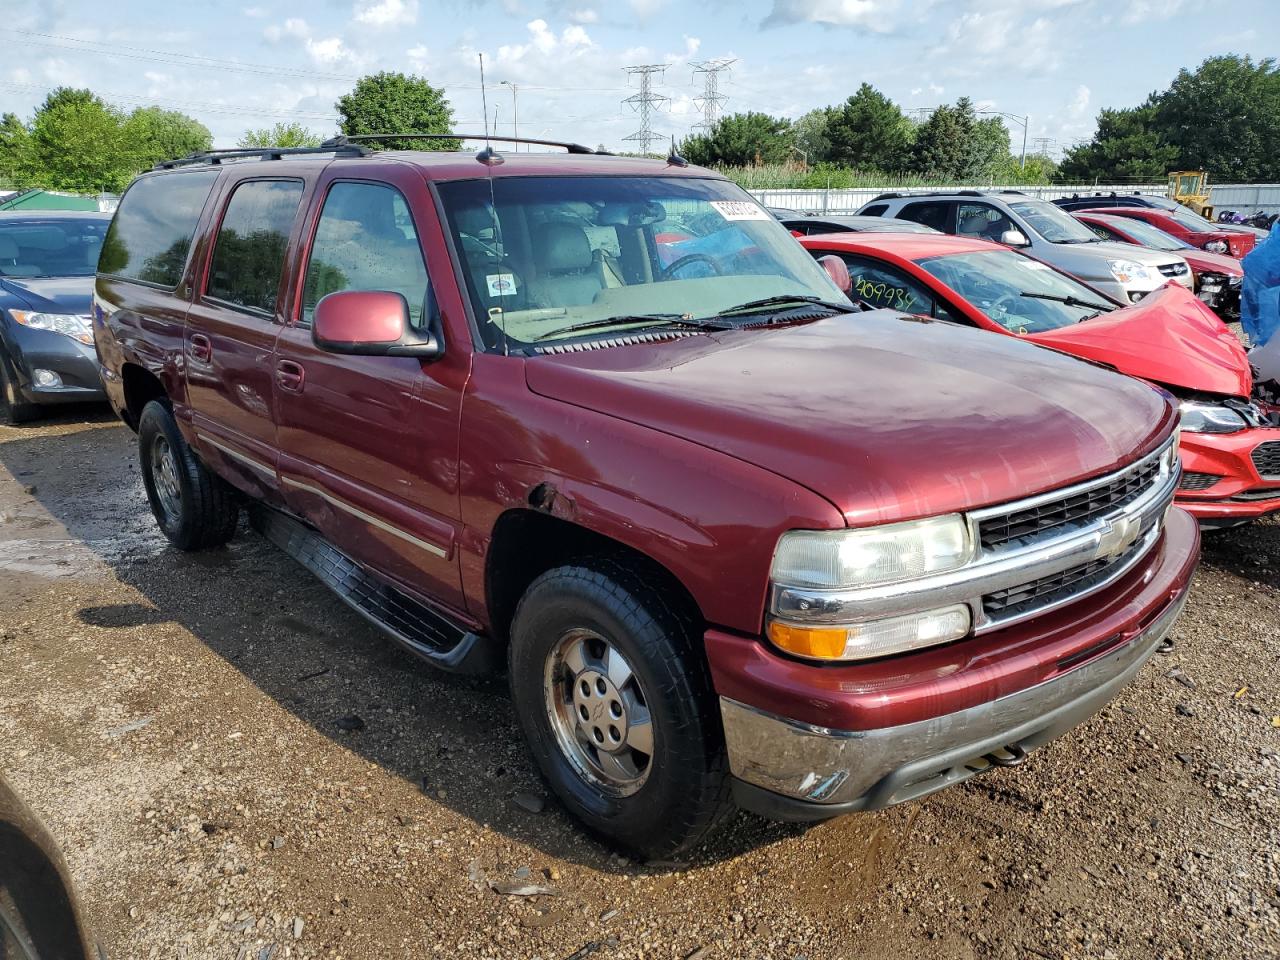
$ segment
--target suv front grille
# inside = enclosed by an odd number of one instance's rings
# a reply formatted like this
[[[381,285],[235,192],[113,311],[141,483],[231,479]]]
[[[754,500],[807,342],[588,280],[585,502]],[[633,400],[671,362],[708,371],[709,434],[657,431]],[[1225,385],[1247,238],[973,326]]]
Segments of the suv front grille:
[[[1251,455],[1252,460],[1255,467],[1264,479],[1280,479],[1280,441],[1268,441],[1255,448]]]
[[[1018,617],[1026,613],[1043,609],[1087,591],[1103,582],[1116,570],[1139,555],[1148,544],[1145,534],[1123,554],[1098,558],[1087,563],[1011,588],[986,595],[982,599],[983,610],[990,619],[1002,621]]]
[[[1012,510],[1007,513],[984,516],[978,523],[979,541],[985,551],[997,550],[1023,538],[1043,533],[1068,524],[1082,523],[1112,512],[1135,500],[1157,481],[1160,471],[1160,457],[1153,454],[1105,483],[1084,489],[1058,499],[1052,499],[1034,506]]]
[[[1160,265],[1158,269],[1163,276],[1182,276],[1188,273],[1188,266],[1184,263],[1170,264]]]
[[[1223,478],[1219,475],[1199,472],[1184,471],[1180,485],[1181,489],[1196,491],[1207,489]]]

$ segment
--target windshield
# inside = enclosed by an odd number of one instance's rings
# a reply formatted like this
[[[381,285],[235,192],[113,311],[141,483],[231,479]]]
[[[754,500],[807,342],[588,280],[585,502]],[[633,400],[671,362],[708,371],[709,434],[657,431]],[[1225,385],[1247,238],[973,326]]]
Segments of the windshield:
[[[1044,239],[1053,243],[1076,243],[1097,242],[1098,238],[1084,225],[1057,206],[1049,202],[1036,199],[1029,199],[1010,202],[1009,207],[1027,222]]]
[[[993,321],[1015,334],[1037,333],[1071,325],[1115,307],[1104,295],[1056,271],[1044,264],[1012,251],[999,250],[927,258],[917,261],[921,267],[979,309]]]
[[[1114,221],[1103,221],[1109,226],[1113,225],[1141,245],[1151,248],[1166,251],[1174,251],[1194,248],[1189,244],[1142,220],[1123,218],[1118,218]]]
[[[0,276],[20,278],[70,277],[86,277],[94,275],[108,224],[109,218],[34,218],[0,219]]]
[[[580,336],[609,336],[653,326],[697,322],[750,301],[776,297],[812,297],[849,304],[820,267],[776,219],[738,187],[726,181],[677,177],[494,177],[440,184],[439,191],[484,341],[493,350]]]
[[[1195,233],[1210,233],[1219,232],[1218,228],[1210,222],[1184,208],[1166,211],[1169,216],[1189,231]]]

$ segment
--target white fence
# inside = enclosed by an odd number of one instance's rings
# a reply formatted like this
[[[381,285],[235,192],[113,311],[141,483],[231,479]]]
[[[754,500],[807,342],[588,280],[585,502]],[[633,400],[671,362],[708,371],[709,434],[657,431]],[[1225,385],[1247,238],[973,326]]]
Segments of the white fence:
[[[838,189],[757,189],[750,192],[763,205],[795,210],[806,213],[852,214],[883,192],[910,194],[972,190],[995,191],[1010,190],[1048,200],[1075,195],[1108,194],[1152,194],[1163,196],[1166,190],[1165,183],[1144,184],[1068,186],[966,185],[915,188],[877,187]],[[1213,205],[1218,210],[1230,209],[1248,215],[1260,210],[1270,213],[1280,212],[1280,184],[1256,185],[1216,185],[1211,187]]]

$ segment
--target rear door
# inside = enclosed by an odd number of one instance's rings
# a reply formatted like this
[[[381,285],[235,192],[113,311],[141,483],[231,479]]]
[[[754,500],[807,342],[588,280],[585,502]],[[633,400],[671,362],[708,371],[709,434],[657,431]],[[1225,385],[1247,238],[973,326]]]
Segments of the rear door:
[[[920,223],[945,233],[955,233],[954,211],[956,206],[955,202],[929,200],[908,202],[897,215],[897,218]]]
[[[278,177],[246,179],[233,183],[223,192],[223,205],[207,266],[189,315],[186,330],[187,381],[197,448],[204,457],[223,464],[223,475],[256,496],[268,496],[277,488],[272,357],[276,338],[284,323],[281,297],[286,246],[299,216],[304,189],[303,179]]]
[[[459,512],[457,474],[458,436],[462,393],[470,367],[470,351],[463,344],[445,344],[445,355],[431,362],[413,358],[340,355],[321,350],[312,341],[311,324],[317,302],[329,293],[344,290],[385,290],[404,294],[414,323],[442,331],[421,241],[424,232],[440,230],[425,181],[412,168],[378,164],[379,181],[354,179],[352,164],[343,164],[338,178],[335,165],[320,186],[306,230],[308,240],[292,284],[291,321],[277,340],[273,362],[280,475],[287,503],[347,555],[421,595],[455,609],[463,608],[456,551]],[[432,244],[431,276],[451,278],[451,266],[441,244]]]

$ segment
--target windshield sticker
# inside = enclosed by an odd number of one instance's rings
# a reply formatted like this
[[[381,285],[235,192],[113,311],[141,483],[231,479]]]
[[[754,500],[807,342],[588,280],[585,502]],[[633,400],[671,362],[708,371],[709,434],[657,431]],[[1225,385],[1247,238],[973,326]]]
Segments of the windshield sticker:
[[[1051,269],[1048,265],[1034,260],[1020,261],[1022,266],[1027,269],[1041,271],[1050,271]]]
[[[493,275],[486,275],[489,297],[503,297],[516,295],[517,285],[515,276],[511,274],[497,274]]]
[[[896,309],[909,313],[917,298],[908,289],[891,285],[859,276],[853,283],[853,288],[861,299],[874,305]]]
[[[748,201],[709,201],[709,205],[715,209],[727,221],[766,221],[773,219],[770,214],[754,202]]]

